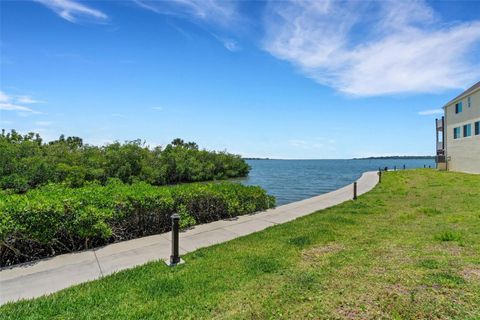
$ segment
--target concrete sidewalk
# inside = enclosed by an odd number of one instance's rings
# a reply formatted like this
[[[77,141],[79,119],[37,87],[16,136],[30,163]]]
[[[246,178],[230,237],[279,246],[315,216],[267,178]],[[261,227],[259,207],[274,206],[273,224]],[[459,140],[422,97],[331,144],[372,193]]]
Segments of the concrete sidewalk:
[[[170,233],[157,235],[126,241],[83,252],[62,255],[18,266],[0,271],[0,305],[10,301],[27,298],[32,298],[55,292],[73,285],[96,279],[118,271],[144,264],[150,261],[169,259],[171,246]],[[241,216],[234,219],[223,220],[196,226],[180,234],[180,255],[200,248],[223,242],[259,231],[271,226],[287,222],[316,211],[330,207],[352,199],[353,193],[353,183],[342,188],[329,193],[285,205],[256,214]],[[378,182],[378,176],[376,172],[365,172],[358,181],[358,195],[362,194],[371,190]]]

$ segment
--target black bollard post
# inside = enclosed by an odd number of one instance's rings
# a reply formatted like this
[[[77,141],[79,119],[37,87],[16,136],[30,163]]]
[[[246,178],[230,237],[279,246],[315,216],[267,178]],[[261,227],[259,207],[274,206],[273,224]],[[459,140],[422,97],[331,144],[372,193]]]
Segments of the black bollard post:
[[[380,169],[378,173],[379,179],[379,183],[381,183],[382,173]]]
[[[403,170],[405,170],[406,169],[406,165],[404,164],[403,166]]]
[[[396,166],[394,166],[394,171],[396,171]]]
[[[424,168],[426,168],[426,165],[424,163]]]
[[[353,200],[357,200],[357,182],[354,182],[353,187]]]
[[[176,213],[171,216],[172,222],[172,250],[170,258],[170,262],[169,264],[170,266],[174,266],[180,263],[181,261],[179,254],[179,225],[180,217],[181,216]]]

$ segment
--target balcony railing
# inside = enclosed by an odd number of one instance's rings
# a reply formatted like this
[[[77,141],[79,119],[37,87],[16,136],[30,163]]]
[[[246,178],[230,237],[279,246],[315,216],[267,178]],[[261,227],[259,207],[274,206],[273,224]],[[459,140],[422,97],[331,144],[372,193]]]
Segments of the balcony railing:
[[[438,152],[438,151],[442,151],[444,150],[443,143],[442,141],[437,141],[436,150],[437,148],[437,154]]]
[[[442,157],[444,158],[445,154],[445,147],[444,143],[445,139],[444,130],[444,117],[435,120],[436,124],[436,152],[437,156]]]
[[[443,120],[441,119],[436,119],[436,126],[437,130],[442,131],[443,131]]]

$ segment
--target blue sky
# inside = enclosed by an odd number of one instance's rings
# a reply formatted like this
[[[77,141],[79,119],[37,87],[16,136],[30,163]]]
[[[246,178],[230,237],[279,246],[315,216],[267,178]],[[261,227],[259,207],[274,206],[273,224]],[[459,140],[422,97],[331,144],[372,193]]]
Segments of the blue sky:
[[[99,1],[62,0],[12,1],[0,0],[0,127],[24,132],[36,131],[50,141],[62,134],[80,136],[88,143],[97,144],[141,138],[151,145],[163,145],[177,137],[194,141],[208,149],[226,150],[246,156],[287,158],[343,158],[382,155],[434,155],[434,120],[445,103],[466,88],[480,79],[480,1],[459,2],[387,1],[303,1],[237,2],[206,0],[151,1],[147,0]]]

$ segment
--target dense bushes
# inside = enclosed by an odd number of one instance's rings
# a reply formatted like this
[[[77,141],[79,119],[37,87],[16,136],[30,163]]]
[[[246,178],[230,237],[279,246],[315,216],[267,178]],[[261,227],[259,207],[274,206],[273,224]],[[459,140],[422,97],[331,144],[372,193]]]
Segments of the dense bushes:
[[[223,152],[200,150],[195,143],[176,139],[164,148],[158,147],[150,149],[139,140],[123,143],[117,142],[100,147],[87,145],[78,137],[61,137],[57,140],[45,144],[39,135],[32,133],[25,135],[21,135],[12,130],[9,134],[3,131],[0,135],[0,188],[13,190],[19,193],[25,192],[30,189],[50,182],[61,183],[73,187],[79,187],[88,181],[98,181],[103,184],[110,178],[117,178],[126,183],[144,181],[154,185],[163,185],[184,182],[194,182],[245,176],[249,173],[249,165],[239,156]]]
[[[103,186],[93,182],[79,188],[70,188],[56,184],[51,184],[31,190],[24,194],[9,194],[4,191],[0,193],[0,251],[1,265],[4,266],[67,252],[72,252],[114,242],[169,231],[171,222],[170,217],[173,212],[180,212],[182,227],[249,213],[266,209],[274,206],[275,200],[259,187],[241,185],[234,183],[196,183],[173,186],[156,187],[142,182],[128,185],[114,179]]]
[[[0,265],[4,266],[55,255],[61,253],[77,251],[109,243],[168,231],[170,226],[170,215],[175,212],[180,213],[182,227],[262,210],[274,206],[274,198],[268,195],[260,187],[249,187],[231,183],[183,184],[167,187],[162,185],[221,179],[246,176],[250,169],[247,163],[238,156],[223,152],[213,152],[199,149],[195,143],[176,139],[163,149],[159,147],[151,149],[139,140],[123,143],[116,142],[102,147],[85,145],[79,137],[62,137],[55,141],[44,143],[38,134],[21,135],[12,130],[9,134],[2,131],[0,138]]]

